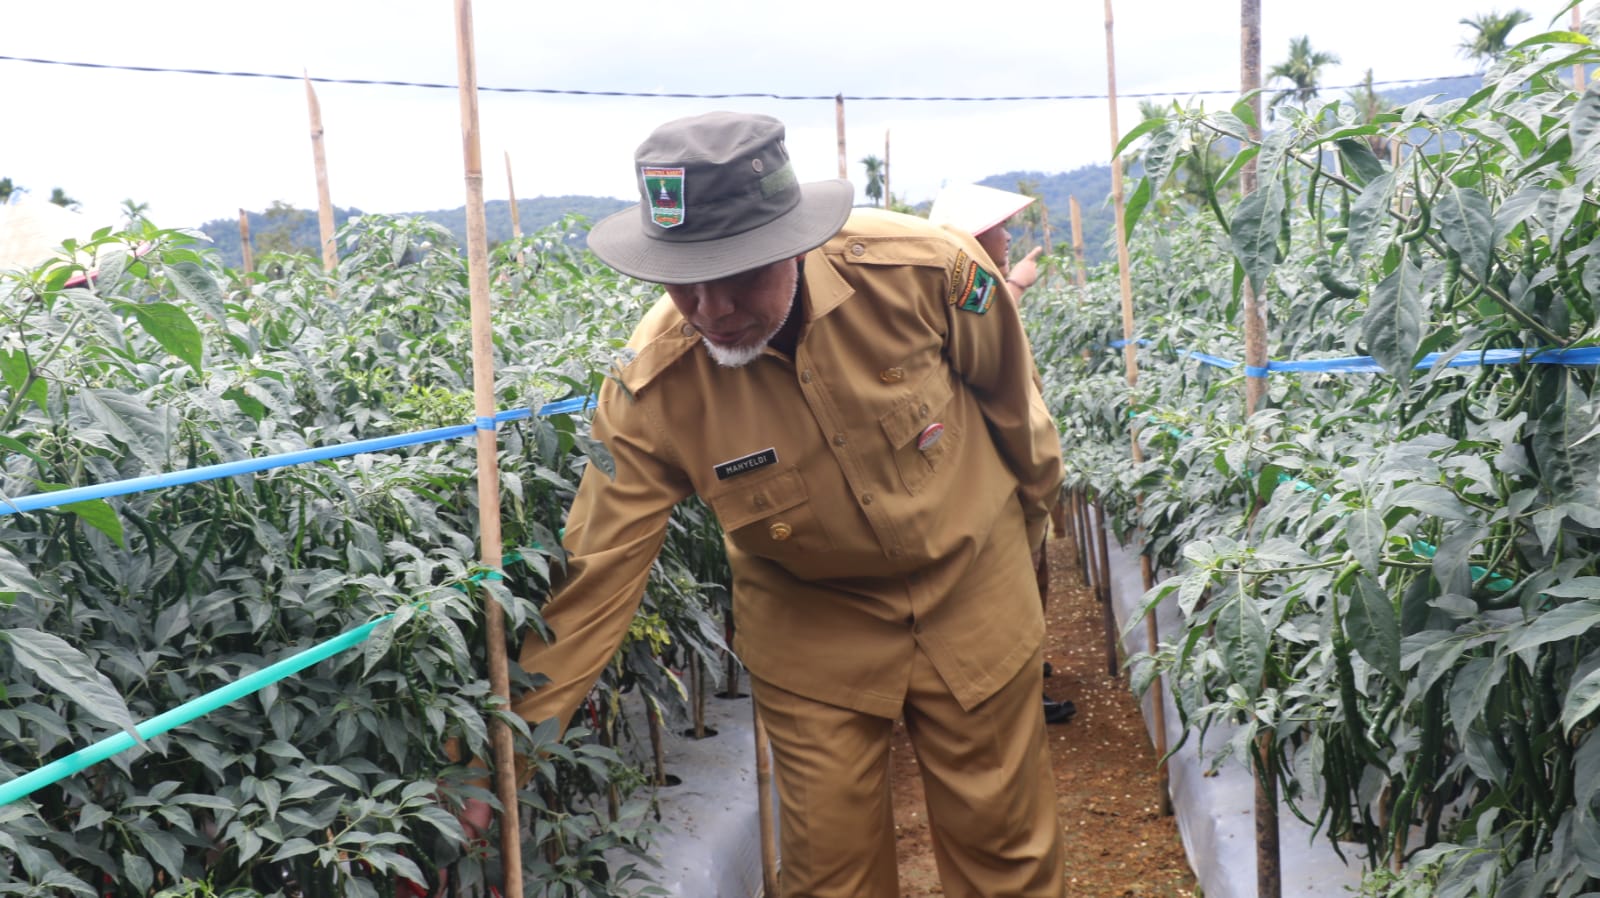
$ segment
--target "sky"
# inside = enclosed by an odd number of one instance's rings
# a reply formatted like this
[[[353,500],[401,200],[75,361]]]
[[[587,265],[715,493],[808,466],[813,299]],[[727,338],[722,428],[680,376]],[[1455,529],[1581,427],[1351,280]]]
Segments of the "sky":
[[[938,4],[920,0],[867,0],[855,4],[691,2],[477,0],[471,7],[479,87],[658,93],[771,93],[831,99],[678,99],[479,92],[480,139],[486,199],[508,197],[507,158],[518,198],[586,194],[634,199],[633,150],[658,123],[717,108],[761,112],[782,118],[801,181],[839,176],[834,96],[1086,95],[1098,99],[986,102],[846,101],[846,159],[862,203],[862,156],[890,154],[890,190],[911,203],[931,199],[944,184],[1016,170],[1061,172],[1110,159],[1105,3],[1088,0]],[[37,202],[59,186],[95,221],[115,222],[124,199],[147,204],[149,217],[162,227],[189,227],[281,201],[314,210],[317,199],[305,88],[301,81],[86,68],[0,60],[0,170]],[[115,65],[456,84],[458,69],[453,0],[276,0],[272,3],[0,0],[0,56]],[[400,213],[460,207],[466,197],[460,92],[450,89],[317,83],[332,202],[368,212]],[[1356,85],[1370,67],[1376,80],[1423,80],[1473,72],[1457,48],[1469,31],[1460,18],[1513,6],[1496,0],[1262,0],[1262,69],[1286,58],[1290,39],[1302,35],[1342,60],[1324,70],[1324,86]],[[1239,15],[1237,0],[1113,0],[1119,130],[1138,123],[1138,93],[1223,109],[1237,99]],[[1535,19],[1512,34],[1515,40],[1568,24],[1567,0],[1520,0]]]

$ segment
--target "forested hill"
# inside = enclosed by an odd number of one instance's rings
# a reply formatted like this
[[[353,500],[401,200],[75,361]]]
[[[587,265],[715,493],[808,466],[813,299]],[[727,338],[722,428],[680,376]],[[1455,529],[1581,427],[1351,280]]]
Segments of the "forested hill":
[[[1091,265],[1115,257],[1110,242],[1114,214],[1108,201],[1110,190],[1110,165],[1096,163],[1065,172],[1013,171],[991,176],[978,183],[1011,191],[1025,190],[1038,196],[1049,214],[1052,242],[1071,245],[1070,199],[1076,197],[1082,213],[1086,259]],[[299,210],[279,203],[264,212],[248,213],[252,240],[257,253],[294,248],[315,254],[319,242],[315,211]],[[591,223],[629,204],[616,198],[569,195],[518,200],[520,222],[524,233],[530,233],[573,213],[585,216]],[[1482,84],[1476,75],[1425,82],[1380,92],[1389,107],[1400,107],[1429,95],[1444,99],[1467,97]],[[241,261],[237,218],[212,220],[200,228],[213,240],[225,264],[236,268]],[[498,200],[486,202],[487,231],[491,244],[510,239],[511,227],[508,201]],[[461,246],[465,244],[465,208],[397,214],[428,218],[452,230]],[[1030,245],[1043,243],[1043,234],[1013,226],[1014,238]],[[336,226],[363,212],[353,209],[335,209]],[[1324,92],[1323,101],[1335,99],[1335,92]]]
[[[270,251],[294,250],[318,254],[319,228],[315,211],[297,209],[276,202],[270,210],[247,213],[252,244],[257,255]],[[570,195],[518,200],[520,226],[526,235],[571,214],[583,215],[593,222],[628,205],[625,201],[613,198]],[[210,220],[200,228],[213,242],[225,265],[237,268],[241,263],[238,218]],[[491,245],[512,237],[510,203],[504,200],[492,200],[485,203],[487,234]],[[394,213],[401,216],[425,218],[438,223],[452,231],[459,245],[466,246],[465,207],[457,209]],[[350,218],[365,214],[361,209],[335,207],[335,227],[342,226]]]

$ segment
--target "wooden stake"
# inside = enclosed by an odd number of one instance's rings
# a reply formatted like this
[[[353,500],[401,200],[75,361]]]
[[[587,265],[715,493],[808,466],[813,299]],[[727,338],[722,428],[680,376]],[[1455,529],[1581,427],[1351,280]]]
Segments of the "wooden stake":
[[[320,106],[307,72],[304,77],[310,120],[310,131],[313,151],[318,200],[318,218],[324,271],[333,272],[337,265],[337,251],[334,235],[334,216],[330,196],[329,184],[323,139],[324,131],[321,118]]]
[[[658,788],[667,786],[667,781],[664,760],[664,740],[661,714],[656,701],[647,694],[644,697],[647,713],[648,735],[652,750],[653,766],[652,784]]]
[[[1107,675],[1114,679],[1120,676],[1120,667],[1118,651],[1118,630],[1114,614],[1112,580],[1109,574],[1108,548],[1109,528],[1102,497],[1097,496],[1094,503],[1096,529],[1095,533],[1100,575],[1097,591],[1102,606],[1107,668]],[[1164,781],[1161,788],[1165,791]],[[1158,754],[1164,755],[1164,750]]]
[[[890,131],[886,128],[885,135],[885,148],[882,173],[884,196],[884,208],[893,210],[892,193],[890,187]]]
[[[848,166],[846,150],[844,106],[844,97],[839,93],[836,97],[836,120],[839,178],[848,180]]]
[[[778,871],[779,867],[774,809],[772,805],[772,765],[770,751],[770,742],[766,728],[754,701],[752,701],[758,796],[759,831],[763,887],[762,898],[775,898],[779,895],[778,884]]]
[[[1078,307],[1081,309],[1087,287],[1082,219],[1080,206],[1074,195],[1069,197],[1069,204],[1072,244],[1075,262],[1074,280],[1078,290]]]
[[[1135,341],[1131,268],[1126,237],[1126,213],[1123,188],[1123,165],[1115,150],[1120,138],[1117,103],[1112,0],[1104,0],[1105,11],[1110,131],[1113,153],[1111,164],[1112,188],[1120,289],[1126,375],[1131,399],[1138,382],[1137,345]],[[1161,760],[1158,771],[1158,794],[1163,814],[1172,814],[1166,757],[1167,747],[1165,720],[1164,684],[1158,676],[1152,681],[1148,693],[1152,699],[1152,721],[1156,754]],[[1159,631],[1154,607],[1145,616],[1148,652],[1153,656],[1159,651]],[[1153,587],[1153,572],[1143,546],[1141,549],[1141,570],[1143,590],[1148,591]],[[1135,465],[1142,464],[1144,458],[1136,427],[1131,434],[1131,454]],[[1108,575],[1107,594],[1109,603],[1110,591]],[[1142,505],[1142,495],[1135,499]]]
[[[1269,764],[1272,733],[1268,731],[1258,737],[1254,765],[1257,771],[1254,807],[1255,815],[1258,898],[1279,898],[1282,892],[1276,781]],[[1260,97],[1260,39],[1261,17],[1260,0],[1241,0],[1241,94],[1251,94],[1250,104],[1255,122],[1250,129],[1250,138],[1258,143],[1262,137],[1259,126],[1262,113]],[[1267,362],[1266,305],[1260,302],[1250,278],[1246,277],[1243,285],[1245,366],[1265,369]],[[1266,377],[1246,376],[1246,415],[1259,410],[1267,397]],[[1241,189],[1246,196],[1257,189],[1257,171],[1253,157],[1241,168]]]
[[[466,200],[465,204],[471,320],[474,402],[477,425],[476,451],[481,563],[491,573],[502,570],[502,540],[496,430],[491,309],[475,57],[471,0],[455,0],[454,5]],[[496,794],[502,806],[501,825],[502,895],[523,896],[519,812],[511,729],[497,717],[490,721],[491,744],[494,756]],[[493,693],[509,705],[510,698],[505,613],[491,591],[484,589],[485,635],[489,677]]]
[[[691,651],[689,663],[691,682],[691,692],[693,725],[693,738],[698,740],[706,738],[705,715],[705,698],[706,686],[702,660],[699,654]]]
[[[509,151],[505,151],[505,161],[513,239],[520,240],[523,235],[520,226],[520,215],[514,185],[511,161],[509,155]]]
[[[254,270],[253,249],[251,242],[248,215],[247,211],[241,208],[239,212],[239,227],[242,264],[245,282],[249,283]]]

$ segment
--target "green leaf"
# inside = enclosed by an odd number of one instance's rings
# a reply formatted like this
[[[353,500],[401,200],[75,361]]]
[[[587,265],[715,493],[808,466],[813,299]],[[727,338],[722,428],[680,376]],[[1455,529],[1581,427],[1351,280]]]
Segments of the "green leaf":
[[[1135,226],[1150,201],[1152,192],[1152,179],[1147,177],[1142,179],[1125,206],[1124,223],[1124,240],[1131,241]]]
[[[1247,595],[1239,594],[1230,599],[1218,611],[1215,621],[1216,639],[1226,667],[1234,682],[1252,697],[1259,694],[1269,642],[1269,636],[1264,618],[1255,604]]]
[[[179,295],[193,303],[216,321],[223,321],[226,316],[223,297],[220,289],[210,272],[190,261],[166,265],[166,271],[169,281]]]
[[[1400,684],[1400,632],[1393,602],[1375,579],[1366,573],[1357,576],[1345,625],[1353,646],[1369,664],[1379,671],[1393,684]]]
[[[1541,482],[1557,503],[1593,503],[1600,488],[1600,440],[1584,440],[1596,424],[1595,410],[1573,373],[1564,370],[1562,385],[1555,401],[1549,404],[1540,415],[1533,430],[1531,443]]]
[[[1368,184],[1385,174],[1386,170],[1383,164],[1374,153],[1367,141],[1351,137],[1347,137],[1336,141],[1339,156],[1348,179],[1359,187]]]
[[[108,243],[100,246],[96,251],[97,287],[102,294],[110,291],[122,277],[128,262],[128,250],[123,244]]]
[[[1576,164],[1595,147],[1600,140],[1600,91],[1595,84],[1590,84],[1571,111],[1568,126],[1573,155],[1573,160]]]
[[[148,861],[143,856],[124,850],[122,854],[122,874],[137,890],[141,894],[148,894],[154,882],[154,869]]]
[[[191,366],[197,373],[202,369],[203,343],[200,331],[191,318],[180,308],[169,303],[136,303],[129,306],[145,331],[157,340],[163,348]]]
[[[1573,672],[1564,700],[1561,720],[1564,734],[1569,735],[1574,727],[1600,708],[1600,648],[1590,652]],[[1600,781],[1590,781],[1583,786],[1590,790],[1600,790]]]
[[[1433,222],[1437,224],[1446,243],[1460,255],[1463,267],[1481,280],[1487,277],[1493,258],[1495,222],[1487,200],[1480,192],[1471,188],[1454,187],[1439,198],[1433,208]]]
[[[1371,509],[1359,509],[1345,518],[1345,537],[1353,556],[1367,572],[1375,575],[1379,572],[1381,551],[1387,536],[1387,531],[1382,515]]]
[[[116,510],[104,499],[91,499],[59,506],[58,511],[75,514],[86,524],[103,533],[120,547],[125,548],[123,525]]]
[[[1363,339],[1374,360],[1403,385],[1409,383],[1421,339],[1423,310],[1421,298],[1422,270],[1403,256],[1398,267],[1372,290],[1369,305],[1362,319]]]
[[[578,447],[584,456],[588,458],[590,462],[598,467],[609,477],[615,478],[615,462],[610,452],[603,443],[586,435],[575,434],[574,438]]]
[[[27,388],[26,398],[43,408],[48,400],[48,384],[42,377],[36,378],[29,382],[32,370],[27,354],[21,350],[0,350],[0,376],[8,388],[14,392]]]
[[[87,656],[58,636],[31,628],[16,628],[0,631],[21,667],[32,670],[39,679],[74,702],[85,712],[126,732],[142,745],[144,741],[135,730],[135,722],[126,704],[109,679],[97,670]]]
[[[1539,647],[1549,642],[1569,640],[1583,635],[1600,625],[1600,600],[1586,600],[1558,606],[1541,614],[1526,626],[1513,631],[1505,644],[1505,651],[1516,653]]]
[[[1470,516],[1466,507],[1454,493],[1444,487],[1422,483],[1408,483],[1395,490],[1388,498],[1388,506],[1409,508],[1419,512],[1446,520],[1469,520]]]
[[[165,831],[150,829],[141,826],[131,828],[146,852],[174,879],[182,879],[184,853],[182,845],[174,835]]]
[[[1113,152],[1113,158],[1120,156],[1133,142],[1150,132],[1168,125],[1168,120],[1164,118],[1151,118],[1143,121],[1127,133],[1118,143]]]
[[[1286,204],[1282,186],[1275,180],[1268,180],[1239,203],[1230,222],[1230,236],[1234,254],[1248,275],[1254,288],[1258,293],[1264,290],[1266,281],[1279,259],[1279,247],[1280,219]]]
[[[1346,244],[1350,259],[1359,261],[1369,240],[1387,216],[1394,188],[1394,176],[1392,172],[1373,179],[1351,203],[1349,219],[1349,233]]]
[[[1511,50],[1522,50],[1527,48],[1555,43],[1577,44],[1586,46],[1592,43],[1584,34],[1567,30],[1553,30],[1538,34],[1523,40],[1513,46]]]

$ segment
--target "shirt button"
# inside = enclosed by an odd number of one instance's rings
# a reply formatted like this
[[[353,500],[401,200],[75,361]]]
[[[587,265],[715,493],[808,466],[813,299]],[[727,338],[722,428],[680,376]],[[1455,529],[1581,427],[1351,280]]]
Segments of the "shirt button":
[[[919,408],[919,416],[925,418],[930,414],[930,407],[924,403]]]
[[[858,242],[851,245],[850,251],[853,256],[860,257],[864,255],[866,251],[864,244]]]
[[[686,323],[681,326],[680,330],[683,336],[688,337],[692,337],[696,332],[695,328],[690,323]]]
[[[834,444],[841,447],[847,445],[847,439],[845,435],[840,433],[833,436],[833,442]]]
[[[766,508],[769,503],[767,497],[764,495],[758,495],[754,498],[753,503],[756,508]]]
[[[864,505],[871,505],[873,502],[873,494],[869,493],[864,493],[861,497],[861,503]]]
[[[783,522],[775,522],[769,528],[769,534],[771,538],[776,541],[786,541],[792,534],[792,528],[787,524]]]
[[[880,371],[880,380],[885,383],[898,383],[904,379],[904,368],[894,367]]]
[[[800,378],[802,382],[808,384],[812,382],[812,372],[808,369],[801,372]]]

